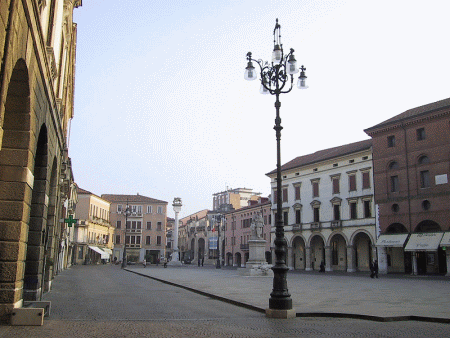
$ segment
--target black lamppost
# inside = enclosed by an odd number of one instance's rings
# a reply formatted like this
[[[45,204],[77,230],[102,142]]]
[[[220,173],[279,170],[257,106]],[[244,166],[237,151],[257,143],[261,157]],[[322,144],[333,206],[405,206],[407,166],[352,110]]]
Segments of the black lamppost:
[[[244,78],[247,80],[256,80],[259,74],[261,83],[260,92],[264,94],[276,95],[275,107],[276,111],[275,127],[277,144],[277,196],[276,201],[277,205],[275,239],[274,243],[275,247],[275,264],[272,268],[274,273],[273,288],[269,302],[269,308],[265,313],[271,317],[286,318],[295,316],[295,311],[292,307],[292,300],[288,291],[286,276],[289,269],[286,264],[286,258],[287,244],[284,234],[284,229],[282,215],[281,166],[280,146],[281,130],[282,130],[280,114],[279,112],[281,104],[279,100],[279,95],[290,92],[293,87],[294,74],[299,72],[294,55],[294,49],[291,48],[288,54],[284,55],[283,48],[281,41],[280,26],[277,19],[273,34],[274,36],[274,47],[271,63],[253,59],[250,51],[247,55],[248,62],[245,72]],[[301,70],[297,85],[298,89],[307,89],[306,83],[305,68],[301,65]],[[259,72],[255,70],[252,61],[256,62],[260,68]]]
[[[127,258],[126,247],[127,249],[126,242],[127,222],[128,216],[130,216],[131,212],[131,211],[129,207],[128,202],[127,200],[127,204],[125,209],[123,212],[125,216],[125,232],[124,245],[122,263],[121,268],[123,268],[127,267]]]

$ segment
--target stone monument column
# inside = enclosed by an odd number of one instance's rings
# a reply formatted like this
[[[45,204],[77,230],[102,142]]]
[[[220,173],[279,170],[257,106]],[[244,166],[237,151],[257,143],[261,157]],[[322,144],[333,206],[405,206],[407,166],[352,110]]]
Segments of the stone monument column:
[[[180,197],[175,197],[173,203],[173,209],[175,213],[175,223],[172,231],[173,243],[173,251],[171,256],[171,260],[168,264],[168,265],[173,266],[180,266],[182,265],[180,261],[179,262],[178,240],[178,215],[181,210],[182,205],[182,201]]]

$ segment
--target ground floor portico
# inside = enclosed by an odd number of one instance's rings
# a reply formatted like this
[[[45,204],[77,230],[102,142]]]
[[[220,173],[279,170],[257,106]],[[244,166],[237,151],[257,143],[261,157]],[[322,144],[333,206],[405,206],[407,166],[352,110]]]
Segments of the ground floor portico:
[[[366,271],[370,271],[370,263],[376,259],[376,253],[374,227],[366,226],[368,227],[360,227],[333,229],[321,229],[321,231],[313,231],[309,230],[298,232],[286,232],[286,238],[288,241],[287,264],[290,269],[297,270],[313,271],[314,270],[319,271],[322,264],[325,271],[345,271],[349,272]]]
[[[137,263],[144,262],[144,258],[148,264],[156,264],[160,262],[164,261],[165,254],[163,249],[139,248],[128,248],[127,246],[126,252],[127,262],[132,262]],[[113,261],[118,262],[122,261],[123,257],[123,247],[115,247],[113,250]]]

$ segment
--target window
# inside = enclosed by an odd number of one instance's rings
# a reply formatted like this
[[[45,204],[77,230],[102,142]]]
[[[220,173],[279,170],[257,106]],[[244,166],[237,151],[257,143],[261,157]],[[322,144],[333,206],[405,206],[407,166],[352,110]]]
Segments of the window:
[[[157,222],[157,230],[159,230],[159,232],[162,228],[162,222]]]
[[[396,203],[392,205],[391,210],[394,212],[398,212],[400,208],[398,204],[397,205]]]
[[[160,246],[161,244],[161,236],[157,236],[157,241],[156,245]]]
[[[301,224],[301,211],[302,210],[298,209],[295,211],[296,219],[296,224]]]
[[[362,188],[365,189],[369,189],[371,185],[370,184],[370,172],[368,171],[366,171],[362,173]]]
[[[335,194],[339,194],[340,192],[340,181],[339,177],[333,177],[332,180],[332,193]]]
[[[283,202],[288,202],[288,190],[287,188],[283,188],[282,193]]]
[[[340,205],[338,204],[334,204],[333,207],[333,212],[334,220],[336,220],[336,221],[341,219],[340,214]]]
[[[420,180],[421,188],[426,188],[430,187],[430,178],[429,171],[427,170],[420,172]]]
[[[425,140],[426,136],[425,138],[425,130],[424,128],[420,128],[416,130],[417,139],[418,141]]]
[[[392,170],[398,169],[399,167],[398,162],[394,161],[392,161],[389,165],[389,169]]]
[[[163,207],[162,206],[158,206],[157,209],[157,213],[159,214],[163,214]]]
[[[422,206],[423,210],[429,210],[431,206],[431,204],[428,200],[424,200],[422,203]]]
[[[273,204],[277,204],[277,198],[278,196],[277,191],[275,188],[273,191]]]
[[[348,176],[349,180],[349,191],[356,191],[356,175],[354,174]]]
[[[283,223],[284,225],[288,225],[288,212],[283,212]]]
[[[388,147],[395,147],[396,142],[395,141],[395,136],[388,136],[387,139],[387,143]]]
[[[319,207],[313,207],[313,215],[314,219],[313,220],[315,223],[320,222],[320,211]]]
[[[294,188],[295,192],[295,198],[296,200],[300,200],[301,199],[300,196],[300,185],[296,185]]]
[[[147,221],[147,225],[146,226],[147,230],[151,230],[152,226],[152,222],[151,221]]]
[[[142,222],[141,221],[137,221],[136,227],[137,229],[141,229],[141,226]]]
[[[125,236],[125,244],[130,244],[130,236]]]
[[[430,162],[429,158],[426,156],[421,156],[419,159],[418,163],[421,164],[429,164]]]
[[[118,213],[122,212],[122,206],[123,205],[119,204],[117,206],[117,211]]]
[[[147,213],[151,214],[152,212],[152,207],[153,206],[149,205],[147,207]]]
[[[120,235],[116,235],[115,239],[115,243],[118,244],[120,244]]]
[[[371,201],[367,200],[365,200],[364,203],[364,216],[365,218],[369,218],[372,217],[371,210]]]
[[[131,221],[127,221],[126,224],[126,228],[129,229],[131,228]]]
[[[136,236],[136,244],[138,244],[138,246],[141,242],[141,237],[140,236]]]
[[[355,202],[350,202],[349,207],[350,205],[350,219],[357,219],[357,203]]]
[[[316,181],[312,182],[313,197],[319,197],[319,182],[317,181]]]
[[[399,180],[397,175],[390,177],[391,188],[391,192],[398,192],[399,190]]]
[[[116,227],[117,229],[121,229],[121,221],[116,221]]]

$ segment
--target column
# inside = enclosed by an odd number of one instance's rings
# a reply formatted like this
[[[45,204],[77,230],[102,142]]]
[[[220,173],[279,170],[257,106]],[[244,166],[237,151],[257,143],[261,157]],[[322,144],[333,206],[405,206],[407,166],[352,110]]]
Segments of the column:
[[[377,256],[379,269],[379,273],[382,274],[387,274],[388,270],[387,261],[387,252],[386,247],[378,247],[378,252]]]
[[[349,245],[348,247],[347,245],[347,272],[355,272],[356,270],[354,259],[354,249],[353,245]]]
[[[178,240],[178,227],[179,223],[178,219],[178,215],[181,210],[182,203],[181,198],[177,197],[175,197],[173,203],[173,209],[175,213],[175,221],[172,232],[173,244],[173,249],[171,257],[171,261],[167,264],[173,266],[177,266],[181,265],[181,263],[179,259]]]
[[[413,269],[412,274],[414,275],[418,275],[418,271],[417,260],[416,251],[413,251],[412,254],[412,267]]]
[[[287,247],[287,261],[286,263],[289,269],[292,270],[293,270],[293,248],[291,247]]]
[[[311,264],[311,248],[309,247],[305,247],[305,271],[312,271]]]
[[[331,248],[330,246],[326,246],[325,249],[325,271],[332,271],[332,253]]]
[[[450,276],[450,252],[448,249],[446,252],[446,259],[447,271],[446,276]]]

